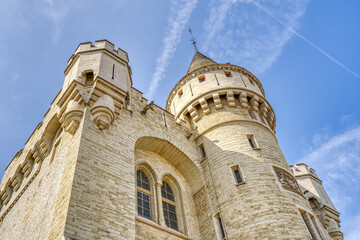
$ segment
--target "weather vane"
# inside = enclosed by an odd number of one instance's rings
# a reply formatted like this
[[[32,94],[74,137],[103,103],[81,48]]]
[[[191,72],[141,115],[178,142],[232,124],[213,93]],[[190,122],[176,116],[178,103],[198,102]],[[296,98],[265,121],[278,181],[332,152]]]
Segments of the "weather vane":
[[[191,36],[190,42],[191,41],[194,46],[195,51],[197,52],[198,50],[197,49],[196,42],[197,44],[196,40],[197,39],[193,37],[192,31],[189,27],[189,31]]]

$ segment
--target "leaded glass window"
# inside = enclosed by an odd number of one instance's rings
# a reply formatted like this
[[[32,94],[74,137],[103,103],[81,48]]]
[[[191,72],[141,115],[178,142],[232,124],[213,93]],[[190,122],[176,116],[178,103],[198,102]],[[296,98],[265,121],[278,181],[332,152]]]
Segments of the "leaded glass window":
[[[174,195],[172,190],[170,186],[165,182],[163,182],[161,191],[162,195],[163,204],[163,213],[165,220],[166,225],[171,228],[177,230],[178,230],[178,226],[176,212],[176,205]]]
[[[138,170],[137,173],[137,205],[138,215],[146,218],[151,219],[151,195],[150,186],[148,178],[142,171]]]

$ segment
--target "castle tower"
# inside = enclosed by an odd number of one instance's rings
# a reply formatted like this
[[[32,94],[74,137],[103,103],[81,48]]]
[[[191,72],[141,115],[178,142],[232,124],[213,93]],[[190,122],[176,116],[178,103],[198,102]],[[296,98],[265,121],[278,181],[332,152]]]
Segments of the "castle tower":
[[[127,53],[105,40],[93,43],[81,43],[69,60],[66,68],[64,85],[53,101],[43,120],[36,128],[20,151],[14,157],[7,168],[0,184],[0,239],[31,239],[70,240],[112,239],[131,240],[168,239],[174,240],[251,239],[342,239],[339,224],[338,214],[331,204],[325,209],[314,200],[331,201],[313,190],[313,196],[304,190],[308,187],[322,190],[316,179],[305,174],[306,169],[299,165],[293,172],[303,186],[299,186],[278,145],[275,135],[275,116],[270,104],[266,101],[264,91],[258,79],[246,69],[230,64],[219,64],[197,51],[187,73],[175,86],[168,98],[165,110],[144,98],[141,92],[132,87],[131,72]]]
[[[203,156],[201,163],[209,189],[214,221],[218,226],[216,230],[217,239],[274,239],[280,238],[285,239],[330,239],[313,214],[290,169],[279,147],[275,134],[276,121],[273,109],[266,99],[262,85],[254,75],[245,69],[231,64],[219,64],[200,53],[197,50],[187,73],[175,86],[169,95],[166,105],[166,109],[175,115],[175,118],[190,121],[193,131],[193,136]]]
[[[315,170],[303,163],[299,163],[294,165],[289,165],[300,187],[303,191],[305,196],[309,201],[314,213],[315,213],[324,227],[329,233],[333,239],[342,239],[343,235],[340,229],[340,224],[339,213],[335,207],[333,203],[323,187],[322,182],[316,174]]]

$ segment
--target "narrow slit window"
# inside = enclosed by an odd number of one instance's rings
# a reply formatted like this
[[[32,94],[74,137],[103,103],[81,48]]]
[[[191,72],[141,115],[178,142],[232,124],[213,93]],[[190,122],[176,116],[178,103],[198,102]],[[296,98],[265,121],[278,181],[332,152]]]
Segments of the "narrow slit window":
[[[307,213],[305,211],[303,212],[300,211],[300,213],[307,228],[309,234],[311,235],[312,239],[315,239],[314,236],[315,235],[310,226],[310,224],[307,218],[308,215],[306,215]]]
[[[232,77],[232,75],[230,71],[224,71],[224,72],[227,78],[228,77]]]
[[[219,223],[221,230],[222,238],[225,238],[225,232],[223,227],[223,223],[222,222],[221,217],[219,217]]]
[[[112,73],[112,79],[114,79],[114,74],[115,68],[115,64],[113,64]]]
[[[183,90],[181,89],[178,93],[179,99],[183,94]]]
[[[202,75],[198,77],[199,82],[201,83],[205,81],[206,80],[204,75]]]
[[[217,238],[217,240],[221,240],[226,239],[225,229],[224,228],[222,220],[219,213],[218,213],[213,216],[213,220],[215,225],[215,229]]]
[[[203,144],[202,144],[198,147],[200,147],[201,153],[203,158],[207,157],[206,156],[206,154]]]
[[[252,139],[250,138],[248,138],[249,143],[252,148],[255,148],[255,146]]]
[[[247,134],[247,138],[250,146],[251,146],[252,149],[258,149],[259,147],[253,135],[251,134]]]
[[[232,166],[233,175],[235,180],[236,185],[237,184],[240,184],[244,182],[244,180],[239,167],[238,165],[234,165],[236,166]]]

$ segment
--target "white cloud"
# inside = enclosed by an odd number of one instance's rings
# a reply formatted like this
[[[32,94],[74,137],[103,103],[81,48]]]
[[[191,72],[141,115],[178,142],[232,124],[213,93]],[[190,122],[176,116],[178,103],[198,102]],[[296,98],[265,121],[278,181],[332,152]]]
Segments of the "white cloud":
[[[342,229],[345,234],[345,239],[359,239],[360,231],[358,227],[360,223],[360,210],[358,202],[360,201],[360,125],[351,128],[345,132],[337,135],[329,136],[330,134],[323,131],[315,136],[314,146],[308,149],[308,153],[296,162],[303,162],[314,168],[321,179],[325,188],[340,214],[342,222]],[[319,136],[323,134],[324,137]]]
[[[285,45],[294,34],[294,33],[274,20],[273,17],[266,14],[254,4],[252,0],[212,0],[209,5],[209,16],[203,27],[205,32],[204,35],[204,45],[199,47],[212,58],[216,59],[220,62],[225,62],[229,59],[240,65],[248,68],[256,74],[262,73],[270,67],[277,59]],[[295,1],[289,0],[267,1],[263,0],[258,2],[280,19],[285,22],[294,30],[298,25],[299,20],[305,11],[309,0],[303,0]]]
[[[273,14],[267,9],[262,6],[259,2],[252,0],[248,0],[255,5],[262,11],[273,18],[275,20],[283,26],[289,31],[304,41],[309,45],[318,51],[325,56],[330,60],[339,66],[352,75],[360,79],[360,75],[359,75],[350,69],[338,60],[326,52],[321,48],[316,45],[304,36],[297,31],[290,25]]]
[[[65,1],[67,2],[62,1],[46,0],[41,0],[42,2],[42,8],[43,12],[48,19],[52,22],[54,26],[53,31],[53,42],[56,44],[60,36],[64,23],[66,16],[69,12],[69,10],[72,4],[72,1]]]
[[[189,20],[191,14],[196,7],[198,0],[182,0],[180,1],[172,1],[172,4],[170,12],[170,16],[168,20],[168,29],[165,34],[163,40],[164,47],[159,57],[156,62],[156,68],[154,73],[147,93],[147,97],[151,99],[156,91],[161,80],[165,75],[168,66],[176,50],[177,46],[181,39],[182,33]]]

